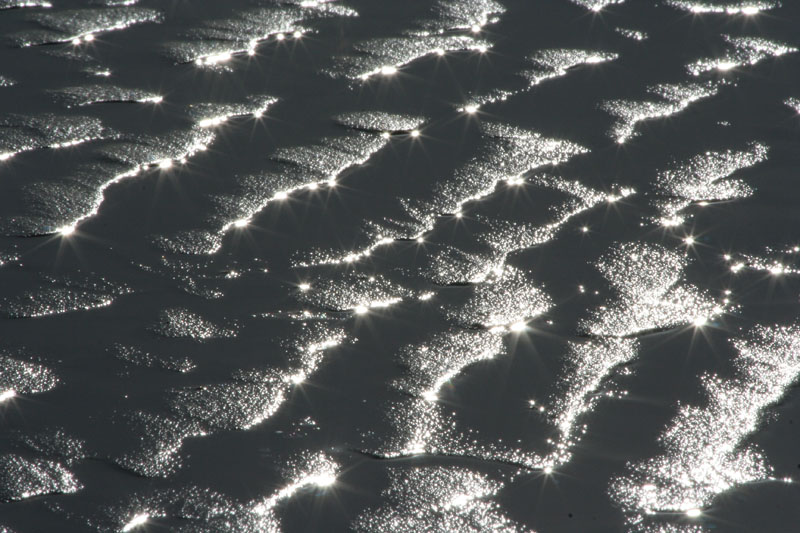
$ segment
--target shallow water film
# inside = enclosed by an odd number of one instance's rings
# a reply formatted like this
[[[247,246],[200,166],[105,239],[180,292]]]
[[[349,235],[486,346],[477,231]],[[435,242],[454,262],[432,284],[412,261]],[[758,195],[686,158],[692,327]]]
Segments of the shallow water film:
[[[541,533],[797,533],[800,529],[800,88],[800,1],[778,0],[0,0],[0,533],[83,532],[287,533],[300,532],[418,533],[536,532]]]

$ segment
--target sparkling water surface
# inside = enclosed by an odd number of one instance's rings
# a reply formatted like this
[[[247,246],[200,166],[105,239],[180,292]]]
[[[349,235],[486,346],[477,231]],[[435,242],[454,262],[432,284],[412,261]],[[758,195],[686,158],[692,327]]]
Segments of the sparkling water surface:
[[[800,109],[800,2],[783,0],[0,0],[0,532],[487,532],[797,532],[800,522]]]

